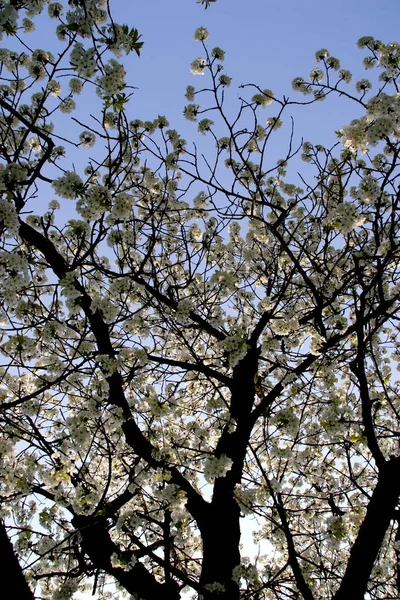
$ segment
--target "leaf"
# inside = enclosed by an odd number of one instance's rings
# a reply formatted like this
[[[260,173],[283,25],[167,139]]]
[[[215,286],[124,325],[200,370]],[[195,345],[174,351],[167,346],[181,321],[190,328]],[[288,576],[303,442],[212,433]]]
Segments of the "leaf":
[[[205,5],[205,9],[207,9],[210,5],[212,3],[217,1],[215,0],[197,0],[197,4],[198,3]]]
[[[129,101],[125,94],[121,93],[123,94],[117,94],[113,96],[107,97],[105,98],[104,107],[107,111],[107,109],[112,107],[114,111],[124,111],[125,109],[124,105],[128,103]]]
[[[139,42],[139,41],[142,36],[141,36],[136,28],[132,28],[129,33],[130,40],[128,53],[133,50],[137,53],[138,56],[140,56],[140,51],[142,47],[144,44],[144,42]]]

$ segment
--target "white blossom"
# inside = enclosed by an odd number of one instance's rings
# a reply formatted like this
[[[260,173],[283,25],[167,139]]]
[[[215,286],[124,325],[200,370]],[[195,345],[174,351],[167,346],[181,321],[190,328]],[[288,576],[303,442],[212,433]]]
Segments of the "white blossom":
[[[207,61],[203,58],[196,58],[191,64],[191,73],[195,75],[204,75],[205,69],[207,66]]]

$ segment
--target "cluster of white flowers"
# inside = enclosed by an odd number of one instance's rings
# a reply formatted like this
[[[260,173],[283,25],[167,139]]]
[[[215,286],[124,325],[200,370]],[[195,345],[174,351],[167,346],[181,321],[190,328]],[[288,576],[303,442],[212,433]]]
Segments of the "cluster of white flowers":
[[[330,56],[330,53],[328,49],[324,48],[322,48],[315,53],[315,60],[318,62],[322,61]]]
[[[33,62],[38,62],[45,65],[49,63],[53,64],[55,61],[54,55],[49,51],[48,51],[41,49],[36,49],[32,52],[32,56],[31,58]]]
[[[69,87],[71,91],[71,93],[76,94],[80,94],[82,91],[83,87],[83,83],[80,79],[76,78],[71,78],[69,81]]]
[[[96,142],[96,138],[95,134],[89,131],[84,131],[80,134],[79,139],[80,143],[83,147],[87,149],[92,147],[95,143]]]
[[[169,411],[169,406],[165,403],[163,403],[156,391],[152,386],[146,386],[145,395],[145,406],[148,411],[155,417],[159,417],[167,415]],[[161,455],[159,453],[159,460],[160,458]]]
[[[298,431],[299,425],[299,419],[295,414],[293,408],[289,407],[281,409],[274,414],[271,420],[277,427],[282,428],[289,434],[296,435]]]
[[[208,39],[209,35],[209,34],[206,28],[202,27],[200,27],[196,29],[194,35],[195,40],[200,41],[204,41]]]
[[[76,288],[76,274],[73,272],[68,272],[60,281],[61,293],[66,299],[66,303],[70,310],[70,314],[75,314],[80,311],[76,301],[80,296],[80,292]]]
[[[248,152],[259,152],[260,150],[256,139],[253,138],[247,143],[245,147]]]
[[[225,51],[222,49],[218,47],[216,47],[212,49],[211,53],[212,57],[218,60],[223,61],[225,57]]]
[[[212,126],[214,125],[214,122],[210,119],[205,118],[207,119],[202,119],[198,124],[198,131],[204,135],[206,134],[206,132],[210,131]]]
[[[310,346],[309,350],[312,355],[319,356],[321,353],[321,348],[326,342],[325,338],[323,337],[314,330],[310,330]]]
[[[111,564],[113,568],[120,568],[125,571],[129,571],[134,567],[137,562],[137,558],[133,555],[129,562],[126,562],[121,559],[117,554],[118,553],[113,553],[110,558]]]
[[[116,129],[118,125],[119,117],[118,118],[118,113],[113,111],[108,111],[104,114],[103,121],[103,126],[107,129]]]
[[[257,567],[249,562],[248,559],[244,559],[244,562],[234,568],[232,574],[232,580],[239,583],[242,578],[253,585],[259,585],[260,581],[258,572]]]
[[[42,64],[38,61],[32,61],[34,60],[27,62],[27,70],[30,76],[35,79],[37,80],[41,80],[45,78],[47,73],[45,68],[43,64]]]
[[[90,48],[85,50],[82,43],[76,43],[70,54],[70,62],[73,67],[76,71],[81,77],[90,79],[97,71],[97,65],[95,55],[95,48]]]
[[[233,335],[227,336],[223,341],[219,342],[219,347],[228,353],[228,357],[229,367],[234,368],[245,357],[248,351],[248,345],[246,341],[243,336],[238,333]]]
[[[3,344],[4,351],[11,355],[17,353],[24,357],[25,360],[31,360],[38,356],[38,348],[35,340],[26,335],[20,334],[10,336],[8,340]]]
[[[258,490],[255,488],[245,488],[240,484],[236,484],[235,489],[235,498],[243,514],[250,514],[254,511],[254,506],[258,500]]]
[[[267,125],[272,129],[278,129],[283,125],[283,121],[277,117],[269,117],[271,118],[267,118],[266,121]]]
[[[236,290],[238,283],[238,279],[236,273],[232,271],[228,271],[216,270],[213,274],[210,279],[210,283],[214,284],[219,283],[223,287],[229,290]]]
[[[200,57],[196,59],[191,63],[191,67],[190,69],[192,74],[197,75],[204,75],[205,69],[207,66],[207,62],[204,58]]]
[[[228,87],[231,85],[232,79],[232,78],[225,74],[221,74],[219,78],[219,81],[220,85]]]
[[[347,201],[343,201],[331,210],[329,212],[325,220],[326,223],[334,227],[342,234],[347,234],[356,228],[364,224],[365,220],[364,216],[360,214],[356,206],[351,202]]]
[[[334,400],[322,410],[320,412],[319,417],[320,421],[324,429],[329,435],[331,439],[333,435],[341,439],[344,433],[343,430],[343,411],[340,405]]]
[[[79,585],[78,581],[72,579],[68,579],[61,584],[53,593],[50,600],[70,600],[75,593],[78,589]]]
[[[385,93],[380,93],[379,95],[372,97],[369,101],[367,105],[368,115],[368,119],[370,120],[385,116],[388,117],[395,118],[400,116],[400,95],[395,95],[391,96]]]
[[[366,134],[368,123],[365,117],[361,117],[363,118],[352,120],[350,124],[344,127],[340,130],[341,138],[343,146],[349,148],[352,152],[360,151],[366,154],[368,143]]]
[[[68,199],[74,199],[80,195],[83,191],[84,187],[83,182],[81,178],[77,173],[70,171],[66,171],[64,175],[56,179],[52,182],[52,186],[56,193],[63,198]]]
[[[177,169],[179,157],[179,153],[175,152],[168,153],[164,160],[165,165],[168,170],[173,170]]]
[[[22,26],[24,29],[24,33],[27,34],[32,33],[35,29],[35,27],[34,22],[27,18],[24,18],[22,21]]]
[[[325,75],[321,68],[315,68],[311,71],[310,76],[310,78],[313,83],[317,83],[321,82],[324,78]]]
[[[2,198],[0,205],[0,221],[4,229],[4,233],[6,236],[13,237],[18,234],[19,226],[18,215],[15,208],[14,203],[6,198]],[[0,191],[2,182],[0,177]]]
[[[130,219],[132,217],[132,213],[134,202],[133,197],[127,193],[123,192],[115,195],[112,199],[112,207],[108,216],[107,217],[107,223],[112,224],[116,223],[118,221]]]
[[[205,583],[204,588],[209,592],[216,595],[216,596],[225,592],[225,586],[222,584],[218,582],[212,582],[214,583],[206,584]]]
[[[371,175],[365,175],[360,182],[358,187],[354,186],[350,188],[350,194],[353,198],[360,199],[364,203],[373,204],[381,197],[382,193],[379,183],[376,178]]]
[[[273,93],[270,89],[265,89],[260,93],[253,95],[252,99],[250,99],[258,105],[263,107],[267,107],[269,105],[273,102]]]
[[[59,105],[59,109],[62,113],[67,114],[68,114],[74,111],[76,107],[76,103],[74,99],[71,97],[67,97],[61,101]]]
[[[47,0],[24,0],[24,3],[25,9],[29,17],[32,17],[38,15],[42,12],[44,6],[47,2]]]
[[[285,336],[288,335],[299,328],[299,323],[297,318],[293,316],[289,315],[283,315],[279,318],[274,318],[271,322],[271,327],[272,331],[276,334]]]
[[[383,139],[391,135],[395,131],[393,125],[393,120],[387,117],[380,117],[373,122],[368,128],[367,133],[367,139],[370,144],[374,145]]]
[[[99,95],[102,97],[109,97],[122,91],[125,86],[125,79],[126,73],[123,65],[114,59],[110,59],[104,67],[104,75],[96,77],[96,82],[99,86],[97,90]]]
[[[380,141],[392,135],[398,136],[400,121],[400,98],[399,94],[388,95],[382,92],[368,100],[367,106],[367,112],[366,116],[352,121],[349,125],[342,128],[340,133],[343,145],[353,151],[359,150],[363,153],[368,152],[368,146],[374,146]],[[360,93],[364,93],[371,88],[371,83],[367,80],[361,80],[356,84],[356,88]]]
[[[227,473],[230,469],[233,463],[231,459],[226,456],[227,455],[222,454],[219,458],[214,456],[206,459],[204,465],[204,476],[206,480],[210,483],[214,482],[216,478],[223,478]]]
[[[63,5],[57,2],[53,2],[55,3],[50,3],[48,6],[48,15],[52,18],[56,18],[60,17],[63,11]]]
[[[137,366],[138,365],[143,366],[148,363],[148,355],[147,351],[143,348],[136,348],[136,349],[132,351],[132,357],[135,361]]]
[[[327,523],[327,527],[328,531],[332,536],[338,540],[342,540],[346,537],[348,530],[345,520],[342,516],[332,516]]]
[[[385,75],[387,78],[394,77],[399,74],[400,62],[400,43],[392,42],[384,46],[380,45],[380,50],[379,65],[385,69]]]
[[[47,87],[47,88],[51,95],[56,97],[60,95],[61,91],[61,87],[60,83],[56,80],[53,79],[48,82]]]
[[[128,54],[131,50],[131,37],[129,29],[127,26],[122,26],[114,22],[108,29],[108,48],[115,56],[120,57],[123,53]]]
[[[112,302],[112,300],[108,297],[104,297],[99,295],[92,298],[91,306],[91,310],[94,312],[98,311],[102,316],[106,322],[111,322],[115,319],[118,312],[118,306]]]
[[[20,54],[16,52],[9,50],[5,48],[0,48],[0,62],[4,68],[11,72],[16,69],[17,65],[22,64],[26,61],[28,55],[24,54]]]
[[[9,2],[2,2],[2,9],[0,12],[0,41],[2,38],[5,32],[8,36],[12,31],[16,31],[17,28],[18,12],[13,3]]]
[[[15,307],[19,293],[25,290],[25,287],[28,282],[28,272],[26,259],[22,254],[15,252],[8,252],[0,251],[0,276],[2,279],[3,284],[1,287],[0,295],[10,307]]]
[[[369,80],[365,79],[362,79],[357,82],[356,83],[356,91],[362,94],[365,94],[368,90],[372,88],[372,84]]]
[[[386,94],[380,94],[370,99],[367,106],[368,111],[366,121],[370,123],[366,131],[367,140],[369,144],[374,145],[381,140],[393,134],[397,136],[400,123],[400,96],[397,94],[390,96]]]
[[[189,299],[185,299],[179,302],[176,310],[175,315],[178,321],[182,322],[186,322],[188,318],[193,310],[193,306],[190,300]]]
[[[292,82],[292,87],[294,91],[298,91],[306,95],[306,94],[310,94],[312,91],[310,87],[310,85],[305,82],[304,78],[300,77],[296,77]]]
[[[282,485],[280,481],[279,482],[276,478],[272,478],[269,480],[269,484],[273,492],[278,493],[280,493],[282,490]]]
[[[206,209],[207,207],[207,201],[208,197],[206,193],[204,191],[200,191],[193,199],[193,205],[197,210]]]
[[[165,486],[156,490],[155,493],[156,498],[167,504],[171,508],[176,508],[181,509],[184,505],[186,501],[186,496],[185,492],[180,489],[177,485],[173,484],[166,484]]]
[[[203,237],[203,233],[199,226],[197,224],[193,224],[190,228],[188,234],[190,241],[195,242],[199,242],[201,241]]]
[[[81,195],[76,205],[76,209],[83,218],[87,220],[94,220],[100,218],[105,212],[111,208],[111,194],[108,188],[100,184],[94,184],[85,190],[85,193]]]
[[[195,97],[195,89],[193,86],[189,85],[186,89],[185,98],[186,98],[188,102],[193,102]]]
[[[195,104],[190,104],[184,107],[184,115],[187,120],[192,121],[196,121],[197,116],[200,106]]]

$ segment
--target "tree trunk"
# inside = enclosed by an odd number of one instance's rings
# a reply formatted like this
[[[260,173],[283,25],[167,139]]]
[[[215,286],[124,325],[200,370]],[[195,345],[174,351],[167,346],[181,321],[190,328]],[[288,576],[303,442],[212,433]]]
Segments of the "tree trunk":
[[[392,458],[380,470],[377,483],[368,506],[365,517],[361,525],[356,539],[351,551],[345,574],[338,590],[333,600],[364,600],[372,569],[383,541],[384,536],[394,515],[400,494],[400,458]]]
[[[202,585],[217,583],[221,584],[224,588],[218,595],[205,592],[203,594],[205,600],[218,598],[222,600],[239,600],[239,585],[232,580],[232,572],[235,567],[240,564],[240,552],[239,548],[240,538],[240,508],[232,496],[231,500],[227,499],[223,506],[217,507],[213,511],[206,531],[202,531],[203,543],[203,559],[200,583]]]
[[[8,584],[10,592],[10,597],[20,600],[34,600],[34,595],[25,579],[23,572],[8,536],[4,524],[0,519],[0,576],[4,587]]]

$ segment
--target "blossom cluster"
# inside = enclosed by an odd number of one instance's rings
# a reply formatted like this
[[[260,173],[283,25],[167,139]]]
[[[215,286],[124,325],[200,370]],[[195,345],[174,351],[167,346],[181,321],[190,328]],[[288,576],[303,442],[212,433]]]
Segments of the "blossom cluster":
[[[326,223],[336,228],[343,234],[347,234],[358,227],[364,224],[366,218],[361,214],[360,214],[356,206],[351,202],[347,201],[343,201],[330,211],[326,219]]]
[[[96,77],[96,82],[98,85],[98,94],[103,97],[108,97],[118,93],[125,88],[125,77],[126,73],[122,64],[111,58],[104,67],[104,75]]]
[[[85,49],[82,43],[77,42],[74,47],[70,54],[70,62],[72,66],[76,72],[79,76],[86,79],[90,79],[94,75],[98,69],[96,59],[96,54],[94,48]]]
[[[52,186],[54,190],[60,197],[68,199],[73,199],[77,197],[82,193],[83,189],[83,182],[80,176],[76,172],[70,171],[66,171],[64,175],[58,178],[53,181]]]
[[[214,482],[216,478],[221,478],[225,477],[227,473],[231,468],[232,464],[232,460],[228,457],[223,454],[219,457],[214,456],[206,459],[204,465],[204,476],[206,480],[210,483]]]

